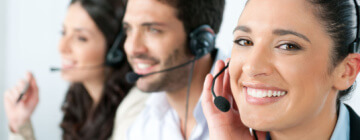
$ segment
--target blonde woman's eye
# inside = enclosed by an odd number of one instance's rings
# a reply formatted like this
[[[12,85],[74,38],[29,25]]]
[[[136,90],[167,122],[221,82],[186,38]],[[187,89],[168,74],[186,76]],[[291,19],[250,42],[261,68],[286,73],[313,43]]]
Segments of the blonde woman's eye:
[[[253,46],[254,45],[252,41],[244,39],[240,39],[236,40],[233,42],[241,46]]]

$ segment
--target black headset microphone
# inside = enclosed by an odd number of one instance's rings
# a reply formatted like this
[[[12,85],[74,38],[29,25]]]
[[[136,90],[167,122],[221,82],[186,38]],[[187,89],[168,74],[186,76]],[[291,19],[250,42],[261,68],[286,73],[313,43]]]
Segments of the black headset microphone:
[[[97,68],[104,67],[104,64],[100,64],[100,65],[91,66],[81,67],[68,68],[68,69],[57,67],[50,67],[50,71],[53,72],[65,71],[77,69],[82,69],[80,70],[87,69],[93,69]]]
[[[229,61],[226,66],[223,68],[222,68],[220,72],[216,74],[212,82],[212,86],[211,91],[214,98],[214,103],[215,105],[220,111],[225,112],[229,111],[230,107],[230,105],[229,101],[225,98],[221,96],[216,96],[215,92],[214,91],[214,87],[217,77],[221,74],[228,68],[229,64]],[[354,6],[355,4],[357,26],[356,31],[356,36],[355,41],[352,42],[349,49],[350,53],[359,53],[360,51],[359,44],[360,46],[360,40],[359,36],[360,34],[360,30],[359,26],[360,20],[359,14],[360,14],[359,10],[359,6],[357,0],[354,0]],[[258,138],[255,130],[252,130],[255,138],[257,140]]]
[[[214,98],[214,103],[215,105],[220,111],[225,112],[229,111],[230,107],[230,105],[229,101],[225,98],[221,96],[216,96],[215,91],[214,93],[214,88],[217,77],[223,73],[228,67],[229,65],[229,61],[225,67],[221,69],[221,71],[216,74],[212,81],[212,84],[211,91]]]
[[[211,53],[214,50],[215,46],[215,40],[216,36],[215,33],[212,28],[208,25],[201,25],[190,33],[188,37],[189,37],[189,45],[191,53],[196,57],[194,59],[179,65],[166,69],[146,74],[142,75],[143,74],[138,74],[134,72],[130,72],[126,74],[126,80],[130,83],[134,83],[140,78],[141,78],[155,74],[174,70],[183,67],[187,65],[192,64],[191,71],[189,75],[189,79],[188,84],[186,101],[185,122],[184,120],[185,126],[185,139],[186,137],[188,107],[188,101],[192,77],[194,66],[194,62],[207,54]]]

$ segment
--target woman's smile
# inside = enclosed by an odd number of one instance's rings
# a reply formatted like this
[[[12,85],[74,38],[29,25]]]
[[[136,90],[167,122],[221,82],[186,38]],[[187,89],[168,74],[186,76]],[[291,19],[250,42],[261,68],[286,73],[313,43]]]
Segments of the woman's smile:
[[[287,91],[277,87],[265,84],[257,84],[247,83],[243,83],[243,88],[242,92],[245,94],[246,100],[249,104],[260,105],[264,105],[273,103],[283,99],[283,97],[287,95],[288,92]]]

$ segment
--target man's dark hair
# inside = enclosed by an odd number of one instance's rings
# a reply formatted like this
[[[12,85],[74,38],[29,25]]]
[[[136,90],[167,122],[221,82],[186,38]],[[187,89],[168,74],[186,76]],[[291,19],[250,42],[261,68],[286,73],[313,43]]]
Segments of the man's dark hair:
[[[205,24],[209,25],[217,34],[219,32],[222,21],[224,8],[225,6],[225,0],[158,0],[161,2],[169,5],[175,8],[176,10],[176,15],[180,21],[182,21],[183,24],[186,32],[188,34],[195,29],[201,25]]]

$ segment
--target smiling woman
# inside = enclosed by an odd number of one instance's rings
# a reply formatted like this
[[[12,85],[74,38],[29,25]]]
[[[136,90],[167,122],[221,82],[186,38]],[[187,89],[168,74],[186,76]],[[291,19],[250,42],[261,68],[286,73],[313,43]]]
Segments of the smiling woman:
[[[358,5],[355,0],[298,0],[294,1],[282,0],[268,1],[252,0],[247,3],[234,31],[234,42],[229,69],[225,71],[225,75],[220,76],[221,82],[215,83],[215,91],[226,97],[231,95],[234,100],[233,107],[229,112],[222,113],[215,109],[212,103],[210,90],[212,76],[207,77],[203,92],[204,96],[203,107],[209,126],[210,134],[212,139],[227,139],[236,136],[246,139],[254,139],[249,132],[249,127],[257,131],[256,139],[338,139],[359,139],[360,123],[360,118],[350,107],[342,103],[340,99],[348,94],[360,70],[360,56],[357,52],[359,41],[358,30],[359,18]],[[218,62],[217,71],[224,67],[224,62]]]
[[[62,36],[60,40],[58,49],[62,59],[62,66],[61,70],[62,78],[71,83],[66,95],[62,108],[64,115],[63,119],[60,125],[63,132],[63,139],[99,139],[103,140],[107,139],[111,136],[113,127],[116,110],[120,103],[132,86],[125,81],[125,74],[131,70],[126,60],[118,61],[113,61],[107,57],[114,52],[123,50],[121,44],[114,44],[115,40],[122,39],[117,37],[121,30],[122,18],[124,14],[125,5],[122,1],[116,0],[72,0],[68,9],[63,25]],[[7,91],[4,100],[6,112],[8,118],[11,131],[16,134],[10,135],[10,139],[17,138],[33,139],[33,135],[27,131],[29,120],[38,103],[39,97],[39,93],[36,81],[32,74],[29,73],[26,80],[21,80],[16,87]],[[23,98],[19,100],[20,93],[26,93]]]

